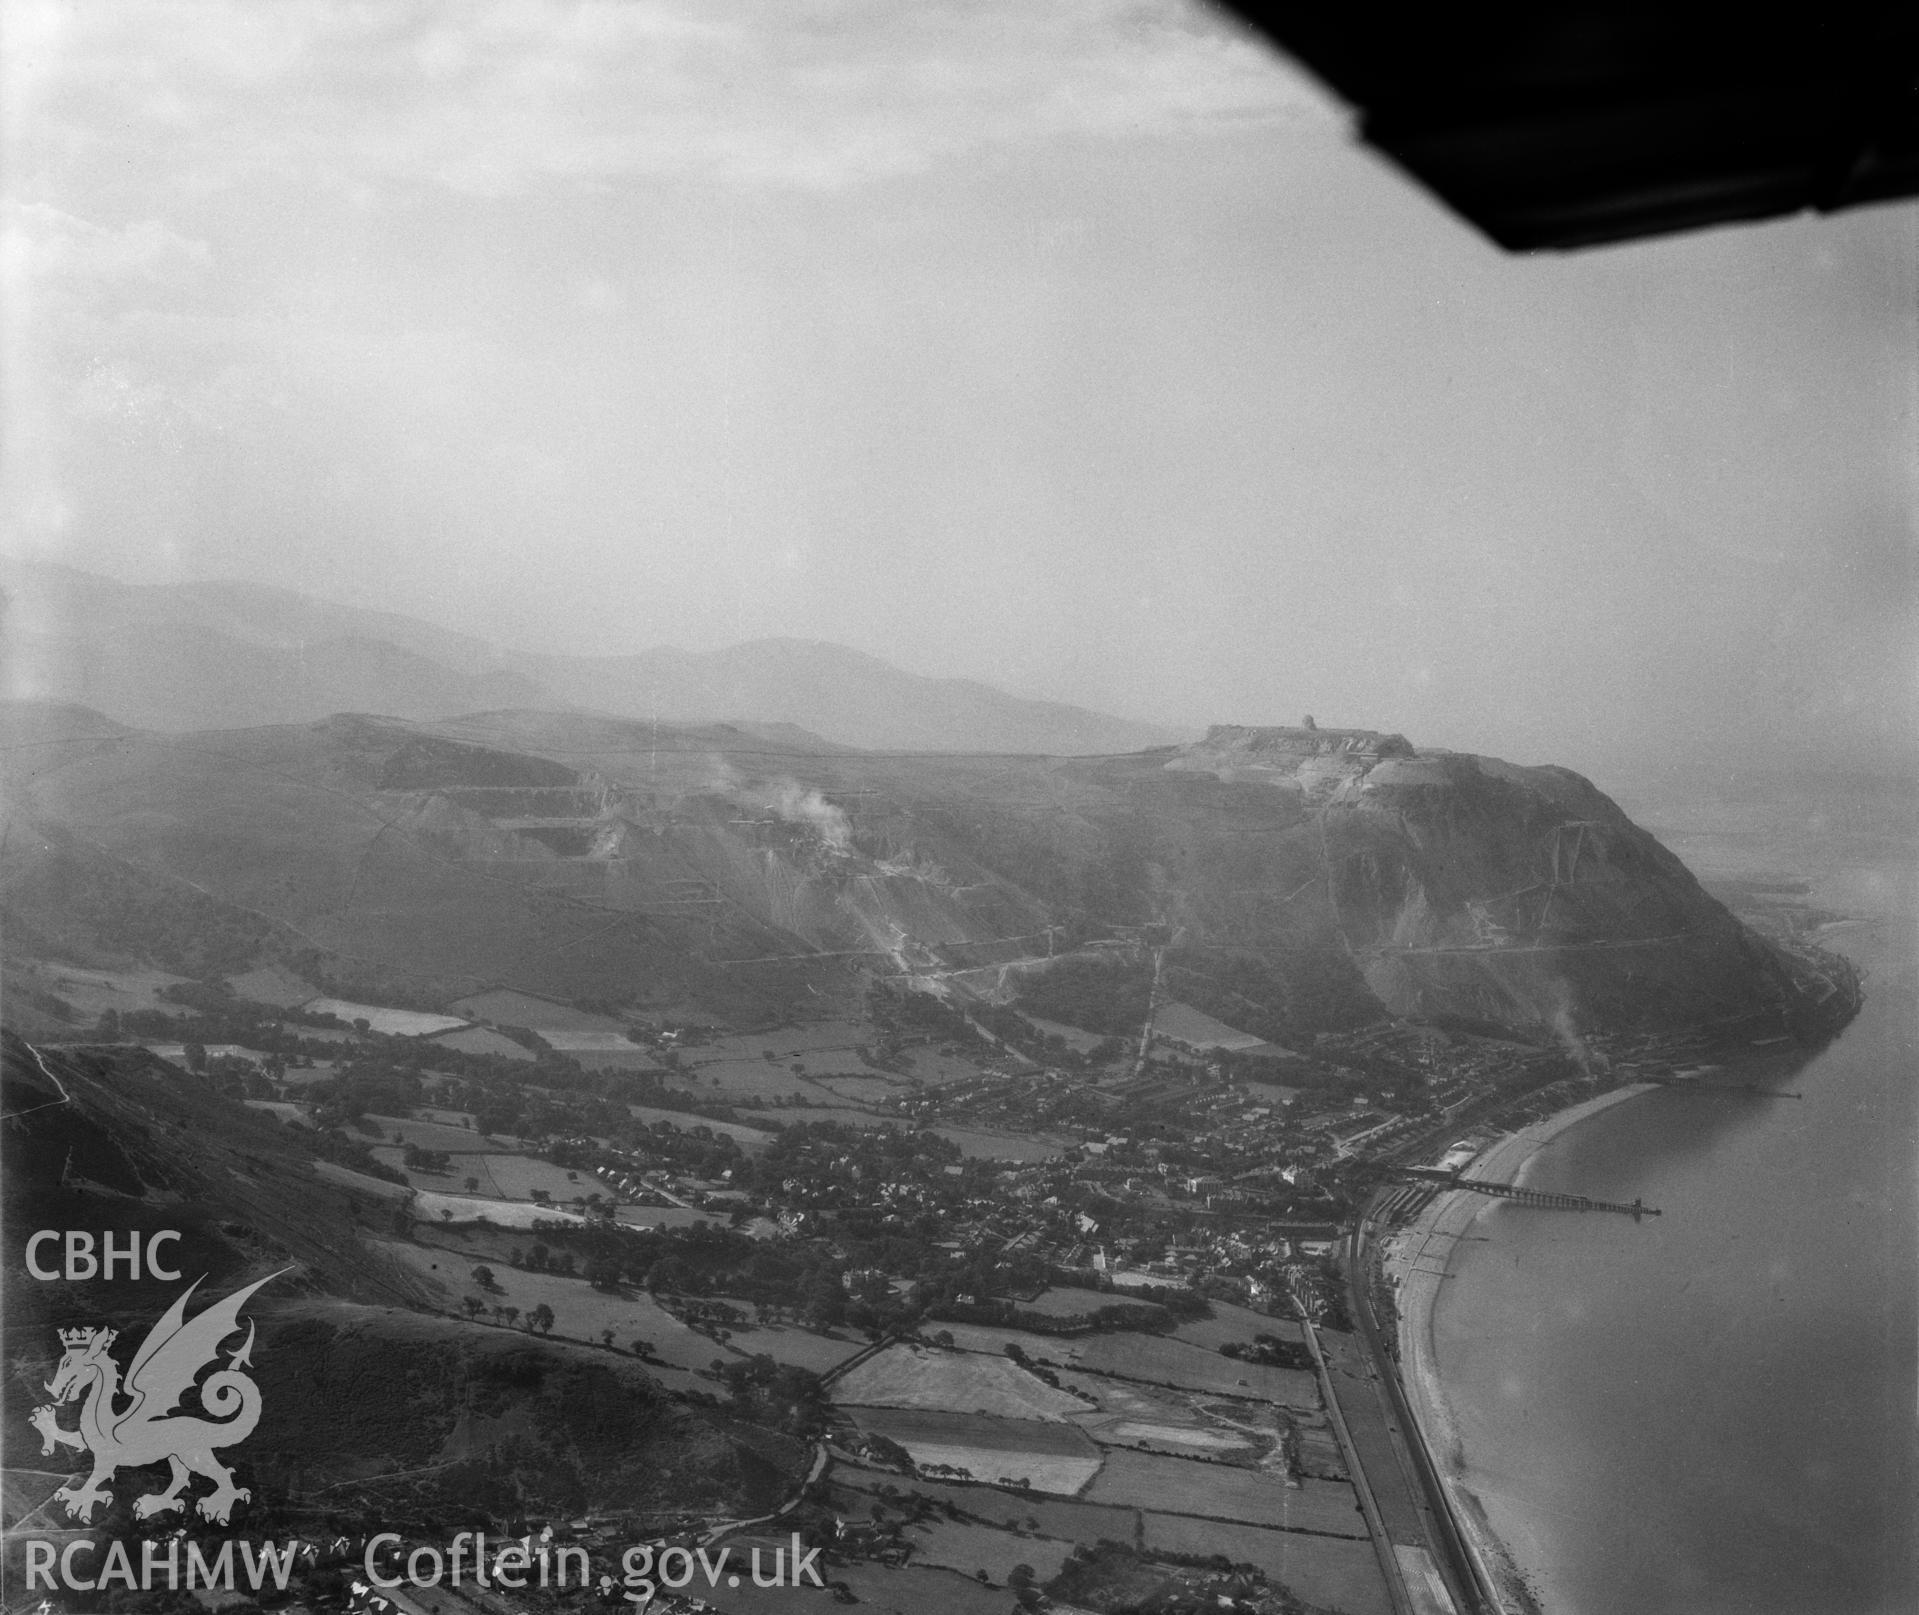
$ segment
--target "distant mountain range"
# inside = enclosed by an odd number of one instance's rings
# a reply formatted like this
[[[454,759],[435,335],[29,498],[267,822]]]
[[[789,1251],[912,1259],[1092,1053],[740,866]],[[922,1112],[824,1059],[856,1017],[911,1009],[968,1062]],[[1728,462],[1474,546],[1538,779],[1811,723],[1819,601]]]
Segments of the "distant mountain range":
[[[758,640],[707,653],[663,647],[620,656],[575,656],[521,652],[403,615],[336,604],[288,590],[234,581],[130,585],[49,563],[5,560],[5,688],[11,696],[79,703],[138,728],[174,732],[310,721],[342,711],[424,720],[508,709],[572,710],[677,723],[735,722],[789,724],[839,744],[881,750],[1086,755],[1132,751],[1191,737],[1075,706],[1022,698],[977,681],[919,676],[842,645],[789,638]]]

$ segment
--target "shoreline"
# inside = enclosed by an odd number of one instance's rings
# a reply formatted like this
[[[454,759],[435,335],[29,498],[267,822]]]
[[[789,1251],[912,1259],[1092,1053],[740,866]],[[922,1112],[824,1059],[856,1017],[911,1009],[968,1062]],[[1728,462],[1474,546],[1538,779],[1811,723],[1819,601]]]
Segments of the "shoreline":
[[[1469,1191],[1453,1190],[1440,1193],[1414,1220],[1382,1243],[1382,1267],[1393,1289],[1400,1379],[1469,1554],[1476,1560],[1483,1583],[1493,1589],[1502,1615],[1538,1615],[1538,1599],[1510,1543],[1493,1533],[1483,1501],[1461,1481],[1458,1433],[1436,1364],[1432,1319],[1441,1283],[1451,1274],[1460,1239],[1485,1211],[1501,1202]],[[1527,1165],[1548,1142],[1592,1116],[1659,1088],[1657,1083],[1634,1083],[1584,1101],[1499,1138],[1478,1153],[1468,1167],[1476,1173],[1522,1183]],[[1434,1236],[1448,1237],[1443,1264],[1436,1264],[1428,1248]]]

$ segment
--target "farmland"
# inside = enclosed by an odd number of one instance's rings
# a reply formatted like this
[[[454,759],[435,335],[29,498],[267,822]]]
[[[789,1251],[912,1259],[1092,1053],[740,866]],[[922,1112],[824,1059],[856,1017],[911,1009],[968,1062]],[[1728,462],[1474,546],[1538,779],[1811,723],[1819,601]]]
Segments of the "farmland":
[[[162,988],[183,984],[187,978],[157,970],[131,968],[112,971],[55,963],[35,972],[27,979],[69,1004],[80,1019],[91,1023],[109,1008],[121,1014],[137,1010],[156,1010],[174,1016],[186,1015],[187,1010],[158,996]]]
[[[492,1022],[497,1025],[520,1026],[545,1034],[548,1030],[619,1031],[620,1023],[612,1018],[507,989],[501,989],[473,995],[456,1001],[450,1007],[472,1019]]]
[[[556,1050],[568,1053],[604,1053],[639,1054],[651,1060],[644,1049],[638,1048],[622,1030],[578,1029],[549,1027],[537,1029],[541,1039]]]
[[[863,1362],[834,1385],[834,1401],[843,1405],[930,1409],[1021,1419],[1057,1420],[1086,1409],[1083,1401],[1049,1386],[1010,1360],[899,1344]]]
[[[451,1222],[489,1221],[503,1228],[533,1230],[539,1222],[557,1222],[577,1226],[583,1226],[586,1219],[578,1213],[539,1204],[420,1190],[414,1202],[417,1215],[424,1219]]]
[[[1125,1420],[1095,1427],[1083,1425],[1102,1445],[1141,1446],[1156,1450],[1169,1450],[1185,1456],[1230,1458],[1250,1454],[1254,1449],[1254,1441],[1243,1433]]]
[[[657,1359],[689,1371],[703,1369],[728,1353],[711,1338],[689,1328],[644,1293],[612,1294],[596,1290],[579,1279],[509,1267],[451,1247],[396,1243],[382,1247],[396,1260],[441,1290],[444,1310],[458,1310],[463,1295],[479,1295],[490,1313],[508,1305],[518,1309],[522,1319],[540,1305],[549,1305],[554,1315],[553,1336],[599,1342],[607,1328],[614,1330],[614,1344],[624,1349],[636,1338],[651,1341]],[[470,1275],[474,1265],[489,1265],[495,1276],[493,1287],[483,1293]]]
[[[314,1014],[330,1014],[350,1024],[364,1019],[372,1032],[398,1036],[424,1036],[457,1029],[465,1023],[460,1017],[399,1009],[335,998],[322,997],[311,1000],[301,1007]]]
[[[1052,1160],[1061,1154],[1064,1146],[1060,1141],[951,1126],[936,1126],[931,1130],[957,1144],[964,1154],[972,1158],[1030,1163]]]
[[[530,1064],[534,1058],[532,1051],[497,1032],[485,1027],[469,1026],[434,1036],[431,1040],[435,1045],[470,1054],[498,1056]]]
[[[1084,1370],[1225,1395],[1280,1402],[1295,1407],[1317,1407],[1319,1393],[1312,1374],[1237,1361],[1183,1342],[1133,1334],[1091,1336],[1072,1342],[1071,1360]]]
[[[1222,1554],[1235,1563],[1250,1563],[1309,1602],[1354,1615],[1389,1615],[1391,1607],[1371,1543],[1361,1538],[1337,1538],[1198,1519],[1180,1515],[1147,1513],[1142,1516],[1145,1547],[1188,1555]]]
[[[1033,1495],[1001,1488],[920,1478],[911,1482],[911,1491],[961,1515],[1012,1530],[1022,1530],[1063,1540],[1092,1542],[1103,1538],[1130,1540],[1135,1536],[1137,1519],[1135,1511],[1062,1498]],[[845,1504],[848,1512],[863,1505],[857,1500],[879,1496],[883,1487],[898,1489],[898,1476],[837,1463],[832,1470],[835,1505]]]
[[[1041,1582],[1055,1576],[1072,1550],[1072,1543],[1051,1538],[1020,1536],[984,1525],[945,1521],[936,1524],[911,1526],[905,1536],[914,1546],[914,1564],[949,1568],[973,1576],[983,1568],[992,1582],[1003,1585],[1016,1564],[1029,1564]]]
[[[744,1148],[766,1145],[772,1138],[770,1131],[742,1124],[713,1120],[687,1113],[633,1104],[626,1107],[635,1120],[650,1125],[664,1123],[677,1130],[696,1134],[701,1127],[710,1130],[714,1135],[732,1138]]]
[[[1192,1459],[1123,1451],[1109,1453],[1099,1475],[1085,1495],[1088,1501],[1193,1515],[1276,1528],[1365,1537],[1365,1526],[1351,1485],[1315,1480],[1290,1488],[1278,1474]]]
[[[858,1408],[850,1415],[862,1431],[889,1439],[904,1448],[920,1467],[942,1466],[964,1471],[966,1476],[991,1483],[1029,1482],[1036,1490],[1070,1496],[1079,1492],[1100,1468],[1100,1450],[1073,1426],[1055,1422],[1001,1419],[914,1409]]]
[[[1220,1346],[1230,1342],[1249,1343],[1259,1334],[1267,1334],[1281,1340],[1303,1345],[1303,1336],[1298,1324],[1290,1319],[1278,1319],[1229,1303],[1216,1301],[1211,1304],[1212,1317],[1182,1323],[1173,1330],[1174,1338],[1205,1349],[1217,1351]]]
[[[831,1104],[835,1098],[829,1091],[788,1071],[782,1066],[764,1061],[725,1060],[695,1065],[691,1063],[675,1077],[674,1085],[706,1096],[710,1090],[712,1095],[732,1100],[751,1100],[800,1099]]]
[[[381,1136],[397,1145],[411,1144],[424,1149],[448,1153],[482,1155],[498,1149],[498,1145],[476,1130],[440,1122],[369,1113],[364,1121]]]
[[[1126,1297],[1107,1292],[1074,1287],[1046,1289],[1032,1299],[1020,1301],[1020,1309],[1060,1318],[1083,1317],[1103,1307],[1114,1306],[1125,1301]],[[1135,1302],[1141,1317],[1150,1316],[1165,1320],[1166,1313],[1147,1302]]]

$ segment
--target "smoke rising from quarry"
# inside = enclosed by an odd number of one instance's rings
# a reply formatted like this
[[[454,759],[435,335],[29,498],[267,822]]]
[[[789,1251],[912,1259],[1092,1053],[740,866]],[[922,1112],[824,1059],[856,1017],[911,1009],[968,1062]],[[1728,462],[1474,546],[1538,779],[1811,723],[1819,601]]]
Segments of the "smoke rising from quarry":
[[[782,782],[774,793],[766,799],[766,804],[786,822],[808,826],[815,830],[830,851],[843,855],[850,852],[852,840],[850,823],[844,811],[824,799],[817,790],[803,788],[791,780]]]

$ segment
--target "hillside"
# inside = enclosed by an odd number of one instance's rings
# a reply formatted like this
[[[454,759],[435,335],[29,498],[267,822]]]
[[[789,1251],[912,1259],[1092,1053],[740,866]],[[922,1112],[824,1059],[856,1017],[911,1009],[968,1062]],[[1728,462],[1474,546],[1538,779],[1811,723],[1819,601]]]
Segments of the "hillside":
[[[975,681],[917,676],[845,647],[812,641],[772,638],[701,653],[662,647],[624,656],[541,655],[505,647],[396,613],[345,606],[282,589],[233,581],[129,585],[52,564],[6,560],[8,693],[44,701],[82,703],[132,727],[174,732],[310,722],[345,710],[424,720],[503,708],[575,709],[673,724],[756,720],[796,726],[840,744],[875,749],[1085,754],[1128,750],[1177,738],[1173,732],[1060,703],[1024,699]]]
[[[883,972],[943,994],[1003,999],[1066,956],[1103,959],[1158,951],[1197,1008],[1299,1037],[1385,1012],[1557,1040],[1587,1030],[1815,1020],[1832,987],[1814,966],[1750,932],[1592,784],[1566,771],[1435,752],[1362,731],[1218,730],[1195,746],[1104,758],[948,758],[792,751],[739,728],[625,723],[588,715],[513,711],[422,725],[359,716],[212,736],[119,735],[23,746],[13,754],[0,882],[16,933],[73,958],[117,949],[190,974],[303,954],[307,971],[365,969],[445,998],[483,984],[641,1004],[694,1000],[750,1016]]]
[[[260,1530],[282,1509],[362,1503],[410,1520],[468,1521],[517,1513],[657,1506],[752,1513],[788,1490],[801,1459],[789,1443],[731,1430],[669,1396],[637,1361],[586,1346],[464,1324],[412,1310],[432,1300],[416,1279],[373,1247],[393,1234],[391,1206],[315,1173],[312,1135],[235,1103],[211,1085],[138,1051],[33,1050],[9,1032],[0,1051],[0,1096],[11,1121],[4,1134],[4,1225],[16,1234],[43,1227],[181,1233],[167,1254],[187,1282],[203,1278],[202,1300],[277,1273],[247,1310],[260,1327],[252,1359],[264,1409],[246,1464],[259,1501],[247,1523]],[[16,1271],[7,1309],[4,1410],[9,1429],[23,1430],[58,1351],[57,1328],[108,1323],[135,1338],[177,1297],[183,1285],[150,1278],[35,1284]],[[375,1480],[393,1471],[410,1475],[397,1487]]]

